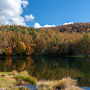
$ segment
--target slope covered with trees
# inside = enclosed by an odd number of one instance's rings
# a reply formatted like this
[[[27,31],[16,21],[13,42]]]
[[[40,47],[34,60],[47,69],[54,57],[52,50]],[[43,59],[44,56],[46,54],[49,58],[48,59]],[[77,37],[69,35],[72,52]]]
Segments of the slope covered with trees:
[[[74,32],[80,32],[78,33],[86,32],[90,32],[90,23],[75,23],[73,24],[62,25],[60,26],[49,28],[52,30],[59,30],[61,32],[71,32],[69,33]]]
[[[32,55],[30,54],[39,55],[53,55],[66,56],[71,55],[69,56],[76,55],[74,56],[87,55],[85,56],[90,55],[90,33],[89,24],[86,23],[85,25],[80,23],[81,27],[76,26],[74,25],[64,25],[59,27],[47,28],[43,28],[35,29],[31,27],[18,26],[14,25],[10,26],[9,25],[3,26],[0,27],[0,55],[4,55],[8,56],[13,55]],[[71,28],[69,27],[76,28],[76,30],[69,29]],[[84,29],[82,31],[82,25]],[[64,27],[66,29],[63,29]],[[61,28],[62,26],[63,28]],[[60,29],[57,29],[58,28]],[[79,29],[80,28],[80,31]]]

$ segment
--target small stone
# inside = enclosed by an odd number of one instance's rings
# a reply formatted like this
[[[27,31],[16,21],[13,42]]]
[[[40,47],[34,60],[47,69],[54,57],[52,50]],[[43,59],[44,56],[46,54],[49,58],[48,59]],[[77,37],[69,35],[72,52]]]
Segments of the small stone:
[[[6,74],[2,74],[1,76],[6,76]]]

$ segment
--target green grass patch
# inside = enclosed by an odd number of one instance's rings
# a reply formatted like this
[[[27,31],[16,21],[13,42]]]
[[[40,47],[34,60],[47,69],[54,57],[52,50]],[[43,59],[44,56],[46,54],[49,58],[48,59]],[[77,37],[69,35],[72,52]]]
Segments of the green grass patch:
[[[30,76],[27,71],[25,71],[18,73],[18,72],[14,70],[13,72],[0,72],[0,90],[3,88],[7,89],[8,90],[12,90],[10,89],[15,90],[29,90],[26,88],[21,89],[19,88],[15,88],[15,86],[20,85],[26,85],[27,84],[36,85],[36,81],[37,81],[34,77]],[[13,89],[14,88],[16,89]]]
[[[18,75],[20,76],[16,76],[16,79],[19,83],[21,80],[28,83],[32,85],[36,85],[36,79],[34,78],[29,75],[28,76]]]

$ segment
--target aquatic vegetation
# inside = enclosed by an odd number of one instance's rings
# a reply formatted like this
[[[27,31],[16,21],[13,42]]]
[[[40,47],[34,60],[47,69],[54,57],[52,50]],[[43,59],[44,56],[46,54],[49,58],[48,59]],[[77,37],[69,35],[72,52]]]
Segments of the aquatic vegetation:
[[[58,58],[54,57],[38,57],[40,56],[36,57],[31,57],[27,56],[29,57],[19,57],[15,58],[17,57],[13,58],[12,57],[2,58],[0,60],[0,71],[3,72],[10,72],[14,69],[18,71],[19,72],[24,71],[24,70],[28,71],[31,76],[33,76],[39,80],[58,80],[64,77],[72,77],[78,81],[78,85],[83,87],[85,86],[89,87],[90,86],[89,82],[90,84],[90,58],[71,58],[73,57],[69,58],[71,57],[66,58],[56,57]],[[17,72],[16,73],[17,75]]]
[[[33,77],[27,74],[29,73],[26,71],[21,72],[19,73],[15,70],[12,72],[0,72],[0,89],[4,88],[8,90],[14,89],[15,90],[29,90],[27,88],[23,88],[23,89],[19,87],[15,87],[18,85],[23,85],[27,84],[36,85],[36,81],[38,81]]]
[[[72,79],[68,77],[69,78],[64,78],[60,80],[52,81],[42,81],[38,82],[36,86],[37,90],[84,90],[82,89],[81,88],[77,86],[77,81]]]
[[[28,88],[15,87],[18,85],[28,85],[26,84],[30,85],[34,85],[35,86],[37,90],[59,90],[57,89],[66,90],[84,90],[82,89],[81,88],[77,86],[77,81],[73,79],[69,78],[71,77],[63,78],[60,80],[56,80],[46,81],[44,80],[38,81],[33,77],[28,74],[27,71],[23,71],[19,73],[15,70],[12,72],[4,72],[0,73],[0,89],[3,88],[7,88],[7,90],[9,89],[10,90],[10,89],[21,90],[28,90]]]
[[[14,76],[16,80],[18,85],[22,85],[22,84],[31,84],[31,85],[36,85],[37,80],[36,80],[37,79],[31,76],[31,75],[29,75],[27,71],[22,71],[23,72],[17,73],[14,71]],[[15,74],[16,73],[16,74]]]
[[[14,90],[29,90],[29,88],[25,87],[15,87]]]

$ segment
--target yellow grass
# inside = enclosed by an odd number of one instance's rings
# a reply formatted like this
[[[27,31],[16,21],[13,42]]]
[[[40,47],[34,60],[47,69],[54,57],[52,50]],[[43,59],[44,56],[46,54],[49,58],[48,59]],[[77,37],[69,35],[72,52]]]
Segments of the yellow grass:
[[[0,90],[2,90],[4,87],[4,90],[25,90],[28,88],[23,89],[25,88],[21,89],[14,87],[18,85],[23,85],[28,84],[35,85],[36,83],[36,79],[30,76],[27,71],[25,71],[18,73],[18,72],[14,70],[13,72],[0,72]]]
[[[36,86],[37,90],[84,90],[82,89],[81,88],[77,86],[77,81],[72,79],[69,77],[67,78],[63,78],[62,80],[50,81],[42,81],[38,82]]]

